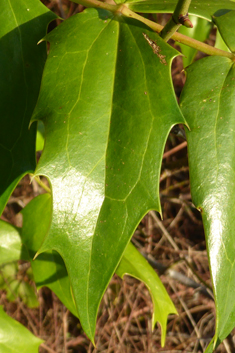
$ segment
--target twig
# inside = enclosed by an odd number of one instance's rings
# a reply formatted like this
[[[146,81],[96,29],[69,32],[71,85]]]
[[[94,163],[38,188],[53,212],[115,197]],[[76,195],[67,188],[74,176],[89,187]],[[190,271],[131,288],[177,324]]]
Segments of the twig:
[[[185,311],[193,327],[198,338],[203,349],[204,351],[204,344],[197,326],[196,323],[193,318],[188,308],[183,300],[178,294],[176,289],[173,283],[169,282],[169,283],[176,295],[178,299]]]
[[[66,15],[63,9],[63,7],[62,0],[58,0],[59,10],[60,8],[61,17],[64,19],[66,19]]]
[[[171,278],[174,278],[185,285],[197,289],[205,295],[213,299],[213,295],[212,290],[203,280],[203,279],[199,277],[187,260],[186,258],[181,256],[180,261],[184,261],[185,262],[187,266],[197,278],[198,280],[204,284],[204,286],[185,276],[180,273],[175,271],[168,267],[165,268],[165,270],[162,266],[161,269],[158,268],[161,274],[167,272]],[[164,226],[157,216],[154,211],[150,211],[149,213],[153,218],[157,225],[175,250],[180,251],[179,247],[178,246],[173,239],[170,234]],[[150,260],[144,255],[148,261]],[[152,262],[151,265],[156,268],[153,264]]]
[[[188,166],[184,166],[179,169],[174,170],[170,170],[165,168],[163,173],[161,174],[160,178],[160,182],[161,182],[167,178],[182,172],[186,172],[190,169],[189,168]],[[183,203],[179,201],[179,202],[176,203],[182,204]],[[178,200],[177,198],[176,200]]]
[[[223,342],[224,345],[227,352],[228,353],[235,353],[235,346],[233,340],[233,339],[231,332]]]
[[[152,267],[156,269],[160,275],[164,274],[166,276],[177,281],[184,285],[195,289],[202,294],[208,298],[213,299],[213,294],[209,291],[208,291],[207,287],[201,284],[196,282],[192,279],[179,272],[174,270],[171,268],[160,263],[154,259],[150,256],[145,254],[146,253],[141,252],[141,253],[146,259]]]
[[[63,331],[64,347],[64,353],[67,353],[68,352],[67,347],[68,347],[66,343],[67,339],[68,326],[68,322],[67,320],[69,311],[67,309],[64,313],[63,311]]]
[[[156,223],[158,227],[159,227],[166,238],[175,250],[179,250],[179,248],[171,236],[157,216],[154,211],[150,211],[149,213],[152,217]]]
[[[188,184],[189,184],[189,180],[187,179],[188,180],[184,180],[175,184],[173,184],[167,187],[163,190],[162,189],[162,193],[163,195],[169,193],[169,191],[171,191],[175,189],[180,188]]]
[[[191,2],[191,0],[178,0],[175,10],[171,18],[165,26],[160,33],[160,36],[167,42],[179,28],[182,24],[183,25],[187,27],[192,28],[193,26],[191,22],[188,17],[188,9]]]
[[[145,24],[153,30],[159,33],[163,28],[163,26],[144,17],[130,10],[125,4],[113,5],[105,2],[105,3],[98,0],[73,0],[73,2],[80,4],[86,7],[90,7],[99,8],[111,11],[113,13],[126,16],[126,17],[133,18]],[[234,61],[235,61],[235,56],[233,53],[224,51],[217,48],[211,47],[211,46],[179,33],[175,33],[172,37],[172,39],[193,48],[203,52],[209,55],[214,55],[227,57]]]
[[[177,224],[182,218],[184,211],[184,207],[185,209],[184,205],[182,206],[181,207],[179,211],[175,217],[170,224],[169,223],[168,229],[174,228]]]
[[[40,346],[46,350],[50,353],[57,353],[57,352],[47,346],[47,345],[43,343],[42,342]]]
[[[164,159],[172,155],[173,154],[174,154],[187,146],[187,141],[182,142],[180,145],[179,145],[164,153],[163,155],[163,159]]]

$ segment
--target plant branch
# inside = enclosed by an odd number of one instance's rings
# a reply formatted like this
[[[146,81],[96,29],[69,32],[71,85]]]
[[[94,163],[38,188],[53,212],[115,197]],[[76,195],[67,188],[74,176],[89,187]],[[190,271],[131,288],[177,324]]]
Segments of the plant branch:
[[[188,17],[188,9],[190,5],[191,1],[192,0],[178,0],[178,2],[174,12],[171,18],[163,29],[160,33],[160,35],[163,39],[163,40],[167,42],[179,28],[182,24],[183,25],[187,27],[192,28],[193,26],[191,22]]]
[[[141,16],[134,12],[129,9],[125,4],[113,5],[102,2],[98,0],[73,0],[73,2],[89,7],[101,8],[110,11],[119,16],[123,15],[130,18],[133,18],[145,24],[149,27],[154,31],[158,33],[162,31],[163,27],[159,24]],[[172,37],[172,39],[180,43],[182,43],[188,46],[198,50],[206,54],[210,55],[219,56],[223,56],[235,61],[235,56],[233,53],[224,51],[210,46],[204,43],[191,38],[179,33],[175,33]]]
[[[98,0],[71,0],[75,3],[80,4],[86,7],[90,7],[99,8],[103,9],[108,10],[114,13],[118,12],[120,5],[115,5],[109,4],[105,2],[102,2]]]
[[[179,33],[175,33],[172,37],[172,39],[180,43],[182,43],[188,46],[210,55],[227,57],[233,61],[235,61],[235,56],[233,53],[224,51],[210,46],[204,43],[197,40],[191,38],[185,35]],[[158,32],[159,34],[163,28],[164,27],[160,25],[137,14],[129,9],[124,5],[121,6],[123,7],[119,9],[120,12],[127,17],[133,18],[143,23],[144,23],[154,31]]]

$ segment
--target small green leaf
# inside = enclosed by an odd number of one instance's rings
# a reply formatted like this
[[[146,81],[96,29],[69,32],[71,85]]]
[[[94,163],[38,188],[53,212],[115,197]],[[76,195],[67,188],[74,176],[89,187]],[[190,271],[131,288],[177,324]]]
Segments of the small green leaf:
[[[234,176],[235,170],[235,103],[234,99],[235,91],[235,65],[228,59],[224,57],[208,57],[189,66],[187,70],[187,80],[181,98],[181,108],[189,124],[191,130],[187,132],[191,188],[193,203],[201,210],[205,232],[216,305],[216,331],[214,341],[216,347],[231,331],[235,325],[235,304],[234,300],[235,274],[234,262],[235,256],[235,207],[234,200],[235,180]]]
[[[46,286],[51,289],[71,312],[76,316],[78,315],[71,292],[70,283],[67,272],[63,260],[57,252],[53,251],[49,251],[39,255],[35,260],[33,260],[35,255],[43,241],[48,231],[51,220],[51,196],[48,194],[43,194],[32,200],[22,211],[23,217],[22,240],[24,246],[28,254],[28,257],[31,263],[34,278],[37,288],[40,288]]]
[[[129,275],[138,279],[144,282],[150,292],[153,302],[154,309],[153,313],[152,322],[152,330],[157,322],[160,324],[162,333],[161,340],[161,345],[164,346],[165,342],[166,332],[167,318],[170,313],[177,314],[176,309],[160,279],[152,267],[148,263],[146,260],[132,244],[133,243],[129,243],[126,248],[120,263],[117,269],[116,268],[116,272],[122,279],[125,275]]]
[[[217,17],[215,16],[214,15],[213,20],[217,26],[224,41],[228,47],[231,51],[231,52],[235,52],[235,38],[234,34],[235,30],[235,11],[228,11],[227,13]]]
[[[1,214],[10,195],[21,178],[28,172],[33,172],[35,168],[35,145],[36,123],[29,129],[30,119],[37,100],[43,68],[46,58],[46,47],[45,43],[37,45],[38,41],[45,35],[49,21],[57,17],[51,12],[38,0],[1,0],[0,23],[0,78],[0,110],[1,112],[0,123],[0,214]]]
[[[2,306],[0,306],[0,323],[1,321],[0,330],[0,352],[3,353],[38,353],[38,349],[43,340],[36,337],[22,325],[18,322],[14,320],[5,313]]]
[[[205,19],[212,22],[212,17],[217,11],[225,9],[226,10],[235,10],[235,2],[232,0],[211,0],[207,1],[203,0],[192,0],[189,9],[188,13]],[[178,1],[176,0],[128,0],[125,4],[131,10],[136,12],[151,13],[173,13],[175,9],[176,5]]]
[[[21,238],[19,233],[19,229],[18,229],[10,224],[1,220],[0,221],[0,266],[6,263],[19,260],[21,256]]]

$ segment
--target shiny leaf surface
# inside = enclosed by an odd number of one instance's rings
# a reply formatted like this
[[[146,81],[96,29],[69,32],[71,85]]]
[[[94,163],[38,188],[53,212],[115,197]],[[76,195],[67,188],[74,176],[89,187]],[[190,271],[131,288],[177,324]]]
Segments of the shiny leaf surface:
[[[229,59],[221,57],[208,57],[191,65],[187,70],[187,79],[181,100],[181,108],[189,124],[191,131],[187,133],[192,197],[195,204],[202,214],[205,231],[215,297],[217,321],[216,322],[215,345],[219,344],[230,332],[235,327],[235,304],[234,299],[235,277],[234,263],[235,253],[235,221],[234,217],[235,207],[234,200],[235,180],[234,176],[235,170],[235,99],[235,70],[234,65]]]
[[[10,224],[1,220],[0,221],[0,266],[6,263],[19,260],[21,256],[21,238],[18,229]]]
[[[38,166],[36,173],[47,176],[51,182],[53,195],[53,211],[51,228],[39,252],[55,249],[63,258],[70,277],[80,320],[87,335],[93,340],[97,311],[103,294],[137,225],[147,211],[154,209],[160,211],[158,187],[162,154],[167,136],[172,126],[184,120],[179,110],[172,87],[170,72],[172,58],[178,53],[140,23],[118,17],[114,19],[110,13],[90,9],[69,19],[46,37],[51,42],[51,49],[45,69],[38,104],[33,119],[42,119],[45,125],[45,148]],[[153,50],[142,34],[143,30],[158,44],[158,55],[154,54]]]
[[[213,15],[219,11],[220,13],[224,10],[235,10],[235,2],[232,0],[211,0],[207,1],[203,0],[192,0],[188,11],[190,15],[194,15],[211,21]],[[138,12],[149,13],[173,13],[177,3],[177,0],[163,0],[165,1],[159,0],[130,0],[125,3],[131,10]]]
[[[0,349],[1,353],[38,353],[39,346],[43,341],[35,336],[22,325],[18,322],[14,320],[5,313],[2,306],[0,306],[0,323],[1,321],[0,330]]]
[[[1,78],[0,83],[0,154],[0,212],[1,214],[9,197],[18,182],[26,173],[35,169],[35,123],[29,130],[29,122],[38,96],[43,67],[46,59],[46,48],[45,43],[37,45],[38,41],[45,35],[48,22],[57,17],[47,9],[40,1],[30,0],[1,0],[0,25],[0,74]]]
[[[116,268],[116,272],[122,279],[125,275],[129,275],[135,278],[144,282],[150,292],[153,302],[154,308],[152,320],[152,330],[157,322],[159,322],[161,329],[161,345],[164,346],[165,342],[167,318],[170,313],[177,314],[176,308],[174,306],[165,288],[160,279],[154,270],[149,264],[146,259],[142,256],[132,243],[129,243],[126,248],[120,263],[117,269]]]

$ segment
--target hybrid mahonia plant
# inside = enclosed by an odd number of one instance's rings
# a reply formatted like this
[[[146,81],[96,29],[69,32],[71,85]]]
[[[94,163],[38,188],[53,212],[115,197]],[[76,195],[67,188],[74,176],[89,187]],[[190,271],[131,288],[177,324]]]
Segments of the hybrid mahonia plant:
[[[185,125],[188,144],[191,187],[193,202],[202,214],[205,232],[216,306],[216,325],[214,338],[207,349],[207,353],[213,351],[235,326],[235,301],[234,297],[235,277],[235,217],[235,177],[235,0],[140,0],[118,1],[112,4],[95,0],[74,0],[86,7],[84,11],[66,20],[47,35],[48,23],[57,17],[38,0],[1,0],[0,25],[0,109],[1,113],[0,144],[0,206],[2,212],[12,192],[21,178],[29,173],[40,182],[40,176],[47,176],[50,185],[46,193],[32,200],[23,210],[23,228],[19,229],[0,221],[0,263],[2,267],[9,262],[23,259],[31,262],[36,287],[48,286],[80,321],[85,332],[93,343],[98,308],[107,285],[115,272],[120,276],[129,274],[143,281],[150,290],[154,305],[152,324],[159,322],[162,330],[162,346],[165,342],[167,315],[177,311],[156,273],[129,241],[138,224],[149,210],[161,211],[159,196],[159,179],[162,156],[167,137],[173,126],[180,123]],[[41,341],[0,310],[1,352],[8,352],[8,343],[17,342],[14,352],[36,352]],[[179,42],[185,55],[184,62],[187,73],[187,80],[178,106],[171,79],[171,62],[180,53],[166,43],[171,38]],[[213,23],[217,27],[222,39],[224,50],[203,44]],[[42,155],[37,166],[35,156],[37,129],[39,122],[45,125],[45,143]],[[163,13],[174,13],[164,28],[137,13]],[[196,50],[204,51],[208,56],[193,63]],[[46,52],[46,42],[51,43],[48,58]]]

